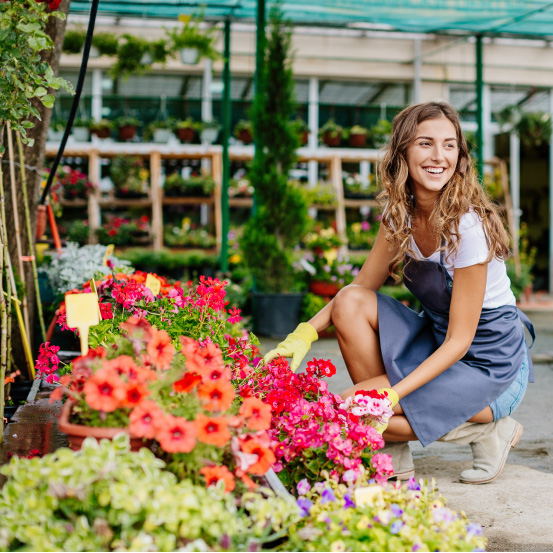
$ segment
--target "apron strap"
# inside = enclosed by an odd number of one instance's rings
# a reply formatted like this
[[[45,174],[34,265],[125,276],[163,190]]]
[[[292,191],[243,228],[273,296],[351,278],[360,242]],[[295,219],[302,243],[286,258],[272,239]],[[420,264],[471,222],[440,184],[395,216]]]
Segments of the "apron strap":
[[[523,323],[529,332],[532,338],[532,342],[529,347],[530,348],[532,347],[535,341],[536,336],[534,327],[528,316],[517,307],[517,310],[520,317]]]

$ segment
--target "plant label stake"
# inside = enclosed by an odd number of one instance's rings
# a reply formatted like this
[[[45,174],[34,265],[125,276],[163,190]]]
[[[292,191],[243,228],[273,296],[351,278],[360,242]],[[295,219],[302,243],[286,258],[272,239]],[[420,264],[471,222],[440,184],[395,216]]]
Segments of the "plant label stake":
[[[156,296],[160,293],[161,284],[160,280],[151,274],[148,274],[146,279],[145,286],[151,291],[154,296]]]
[[[102,261],[103,266],[107,266],[108,258],[112,255],[113,255],[114,250],[114,246],[113,244],[109,244],[106,248],[105,255],[104,253],[103,259],[103,263]]]
[[[92,293],[94,293],[96,296],[98,303],[98,310],[99,320],[102,320],[102,316],[101,311],[99,307],[99,301],[98,294],[94,278],[91,278],[89,282]]]
[[[82,293],[80,294],[69,294],[65,296],[67,320],[67,326],[71,328],[78,328],[81,347],[81,354],[86,355],[89,349],[88,342],[89,327],[99,324],[99,308],[97,295],[93,293]]]

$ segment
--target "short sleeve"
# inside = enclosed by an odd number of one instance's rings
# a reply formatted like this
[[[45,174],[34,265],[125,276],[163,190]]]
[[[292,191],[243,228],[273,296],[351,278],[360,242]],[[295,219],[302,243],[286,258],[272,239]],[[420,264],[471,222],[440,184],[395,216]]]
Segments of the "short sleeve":
[[[453,263],[453,268],[462,268],[486,262],[489,254],[489,248],[486,239],[485,233],[481,219],[474,211],[470,211],[462,216],[459,225],[460,241],[458,250]]]

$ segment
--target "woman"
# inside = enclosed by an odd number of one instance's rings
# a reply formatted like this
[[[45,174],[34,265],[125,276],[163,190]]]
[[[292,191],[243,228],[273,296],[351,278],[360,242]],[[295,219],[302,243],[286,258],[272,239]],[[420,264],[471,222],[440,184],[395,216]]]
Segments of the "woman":
[[[380,166],[383,191],[379,197],[383,210],[379,235],[357,278],[307,323],[303,323],[266,357],[266,361],[280,354],[293,357],[292,368],[296,369],[318,333],[332,324],[336,327],[339,344],[354,386],[342,393],[344,399],[360,389],[387,389],[395,411],[383,436],[388,443],[385,451],[392,454],[397,477],[408,478],[415,472],[407,441],[419,439],[424,447],[437,439],[472,445],[474,468],[461,473],[461,482],[486,483],[499,476],[511,446],[515,446],[523,432],[520,424],[508,417],[520,403],[528,381],[534,381],[521,318],[534,337],[531,322],[517,309],[504,261],[508,254],[508,236],[492,203],[488,200],[475,175],[457,114],[447,103],[431,102],[407,107],[394,120],[390,144]],[[398,280],[396,273],[403,262],[404,283],[421,303],[423,310],[420,315],[389,297],[376,292],[392,274]]]

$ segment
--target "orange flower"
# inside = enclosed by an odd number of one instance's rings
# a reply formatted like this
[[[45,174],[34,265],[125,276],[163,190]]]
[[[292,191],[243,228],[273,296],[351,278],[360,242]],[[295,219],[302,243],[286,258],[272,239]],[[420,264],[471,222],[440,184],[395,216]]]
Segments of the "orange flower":
[[[164,418],[163,412],[159,408],[155,402],[150,400],[143,401],[132,410],[129,417],[130,422],[129,427],[130,432],[136,436],[151,439],[155,437],[159,424],[163,422]]]
[[[240,409],[239,414],[246,419],[247,428],[254,430],[266,430],[270,428],[272,416],[270,405],[266,404],[261,400],[253,397],[250,397],[245,399]]]
[[[125,331],[129,337],[136,337],[141,339],[146,342],[150,340],[152,336],[152,331],[153,329],[150,323],[143,318],[140,318],[134,315],[128,319],[124,322],[119,325]]]
[[[235,482],[233,474],[229,470],[226,466],[213,466],[209,467],[205,466],[199,471],[204,477],[206,481],[206,486],[216,485],[219,480],[223,480],[225,487],[225,492],[229,492],[235,489]]]
[[[121,355],[117,357],[108,361],[104,361],[103,366],[104,368],[114,370],[119,376],[124,375],[128,375],[132,372],[136,371],[138,367],[132,357],[128,355]]]
[[[165,415],[162,421],[159,422],[156,438],[163,450],[169,453],[187,453],[194,449],[196,442],[196,430],[194,424],[181,417],[177,417],[170,415]]]
[[[252,439],[242,444],[242,451],[249,454],[253,454],[258,456],[257,461],[253,464],[249,466],[247,470],[252,474],[259,475],[264,475],[275,462],[276,460],[273,451],[269,448],[264,447],[255,440]]]
[[[194,422],[197,433],[198,440],[208,444],[215,445],[221,447],[230,441],[231,437],[231,433],[228,429],[227,420],[223,417],[209,417],[202,414],[198,414]]]
[[[213,411],[226,411],[233,402],[235,395],[234,389],[230,383],[222,380],[216,380],[201,384],[198,389],[198,395],[205,403],[204,407],[208,410]]]
[[[122,401],[122,405],[126,407],[132,407],[136,406],[145,398],[150,394],[146,387],[142,383],[138,382],[129,382],[125,390],[125,395]]]
[[[238,476],[247,487],[250,491],[251,491],[257,488],[258,486],[249,476],[248,474],[240,469],[236,469],[236,476]]]
[[[192,372],[188,372],[179,380],[173,383],[173,390],[180,393],[187,393],[194,389],[202,379],[198,374]]]
[[[110,412],[114,411],[121,406],[121,402],[125,396],[125,384],[112,369],[103,368],[91,375],[85,384],[83,390],[86,402],[91,408],[99,411]]]
[[[152,363],[163,369],[168,369],[175,353],[175,349],[167,332],[163,330],[156,330],[152,329],[154,333],[151,340],[147,345],[147,352]]]

